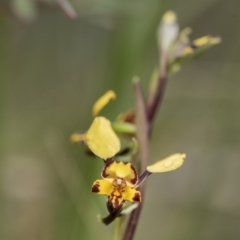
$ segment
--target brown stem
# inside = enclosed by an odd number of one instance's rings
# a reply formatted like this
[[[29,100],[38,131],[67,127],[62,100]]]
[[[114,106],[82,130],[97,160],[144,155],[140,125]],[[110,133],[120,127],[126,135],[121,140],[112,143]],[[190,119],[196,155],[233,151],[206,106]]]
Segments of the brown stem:
[[[125,240],[132,240],[134,236],[135,232],[138,222],[142,208],[143,204],[143,200],[142,201],[135,210],[131,213],[127,227],[125,231],[125,234],[123,238]],[[145,184],[142,184],[139,189],[141,192],[142,199],[145,199],[144,198],[144,194]]]
[[[159,75],[158,84],[156,90],[152,99],[150,102],[148,102],[147,110],[148,118],[149,125],[152,126],[153,124],[154,117],[156,116],[156,113],[160,106],[163,99],[164,93],[166,88],[167,80],[167,58],[166,53],[163,49],[162,51],[160,61],[160,71]]]
[[[153,126],[154,116],[155,118],[156,113],[159,108],[159,106],[162,101],[166,87],[167,83],[167,77],[165,76],[160,75],[159,80],[159,87],[157,92],[156,93],[155,101],[150,105],[149,105],[147,110],[149,123],[149,135],[151,134],[151,130]]]
[[[155,92],[151,102],[149,102],[147,107],[146,110],[147,119],[146,126],[143,126],[148,130],[147,134],[143,135],[143,134],[139,135],[141,136],[140,140],[141,142],[145,142],[145,146],[140,143],[140,148],[143,154],[141,154],[140,153],[141,163],[141,170],[142,172],[146,168],[149,156],[148,154],[144,154],[149,152],[149,143],[151,135],[151,130],[153,125],[153,121],[157,111],[162,102],[167,82],[167,57],[165,51],[161,51],[160,62],[160,73],[157,87],[156,92]],[[131,214],[129,221],[124,234],[123,240],[132,240],[134,236],[135,232],[140,216],[141,210],[143,205],[143,201]],[[145,189],[146,184],[145,183],[140,186],[139,190],[141,191],[142,199],[144,199],[144,195]],[[141,131],[143,130],[138,128],[140,127],[137,124],[137,131]],[[139,117],[145,117],[140,115]],[[140,120],[138,121],[143,121],[144,123],[144,120]],[[135,113],[138,114],[138,112]],[[143,138],[144,135],[144,140]]]

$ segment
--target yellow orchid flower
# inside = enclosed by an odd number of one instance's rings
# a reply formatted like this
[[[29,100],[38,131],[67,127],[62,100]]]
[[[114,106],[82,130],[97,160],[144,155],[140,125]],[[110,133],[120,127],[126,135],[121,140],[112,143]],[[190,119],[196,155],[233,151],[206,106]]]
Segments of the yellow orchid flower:
[[[93,184],[92,188],[92,192],[102,195],[108,196],[108,203],[110,203],[113,208],[117,208],[126,201],[135,202],[141,202],[141,193],[135,189],[139,187],[147,177],[153,173],[162,172],[172,171],[178,168],[183,164],[186,154],[176,153],[162,160],[158,161],[152,165],[148,166],[144,173],[139,177],[138,176],[135,169],[131,164],[132,163],[119,162],[112,160],[107,162],[102,172],[102,180],[96,180]]]
[[[139,178],[135,169],[131,163],[121,162],[122,161],[108,160],[106,162],[101,175],[103,179],[96,180],[92,186],[92,192],[98,194],[107,196],[107,206],[109,213],[108,217],[103,218],[99,217],[100,221],[107,225],[116,219],[121,213],[123,209],[124,205],[126,201],[138,203],[141,202],[141,191],[136,190],[144,181],[147,177],[153,173],[171,171],[176,169],[180,167],[183,163],[186,156],[185,154],[176,153],[147,167]]]
[[[92,192],[102,195],[108,196],[108,201],[112,206],[113,208],[117,208],[126,201],[135,202],[141,202],[141,193],[133,188],[138,180],[138,176],[134,167],[129,163],[110,161],[105,166],[102,172],[103,179],[99,180],[96,180],[93,184],[92,188]]]

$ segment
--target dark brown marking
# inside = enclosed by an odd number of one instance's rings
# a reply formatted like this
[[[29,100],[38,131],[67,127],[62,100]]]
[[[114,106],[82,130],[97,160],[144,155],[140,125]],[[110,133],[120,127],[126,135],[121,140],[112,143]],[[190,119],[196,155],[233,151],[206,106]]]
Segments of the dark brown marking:
[[[131,183],[135,185],[138,179],[138,176],[134,167],[131,165],[131,169],[134,171],[135,177],[136,178],[131,179]]]
[[[108,162],[107,162],[103,169],[102,173],[102,177],[105,178],[107,178],[109,174],[106,173],[108,167],[112,164],[113,164],[114,161],[113,160]]]
[[[113,207],[115,208],[119,207],[119,201],[118,197],[115,196],[114,201]]]
[[[102,219],[102,222],[106,224],[107,225],[114,221],[120,214],[125,201],[124,201],[117,207],[119,208],[114,208],[112,207],[109,215],[106,217]]]
[[[99,189],[100,185],[99,182],[96,182],[92,187],[92,192],[98,193],[100,190]]]
[[[141,196],[138,192],[136,193],[135,194],[133,198],[133,201],[137,202],[141,202]]]

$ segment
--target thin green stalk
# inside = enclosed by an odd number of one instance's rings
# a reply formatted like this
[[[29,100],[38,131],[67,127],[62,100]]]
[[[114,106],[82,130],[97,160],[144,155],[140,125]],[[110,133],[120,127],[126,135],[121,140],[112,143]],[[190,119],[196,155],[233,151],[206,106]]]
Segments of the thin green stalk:
[[[6,70],[5,54],[6,56],[5,48],[5,44],[6,42],[4,36],[4,23],[2,19],[0,19],[0,36],[1,34],[0,43],[0,166],[2,166],[2,161],[4,153],[4,134],[5,116],[4,112],[5,112],[6,86],[6,78],[5,74]],[[2,239],[1,234],[2,231],[0,231],[0,239]],[[2,194],[2,192],[0,192],[0,197]],[[2,203],[1,201],[0,204]]]
[[[120,216],[122,217],[118,217],[115,222],[116,222],[115,225],[114,233],[113,238],[113,240],[120,240],[122,239],[123,227],[125,223],[126,216]]]

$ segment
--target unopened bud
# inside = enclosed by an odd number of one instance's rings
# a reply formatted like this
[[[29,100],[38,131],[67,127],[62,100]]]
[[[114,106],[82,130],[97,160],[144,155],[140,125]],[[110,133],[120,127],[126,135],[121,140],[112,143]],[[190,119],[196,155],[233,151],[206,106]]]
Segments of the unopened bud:
[[[178,36],[179,30],[179,26],[178,26],[176,14],[172,11],[167,11],[163,16],[157,33],[158,37],[158,40],[159,48],[168,52],[171,47],[172,47]]]

